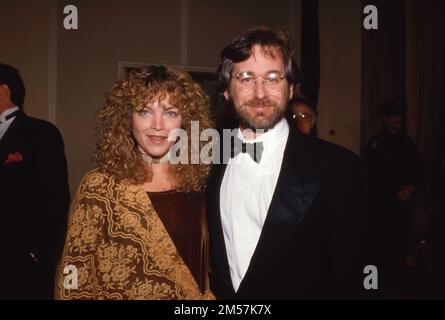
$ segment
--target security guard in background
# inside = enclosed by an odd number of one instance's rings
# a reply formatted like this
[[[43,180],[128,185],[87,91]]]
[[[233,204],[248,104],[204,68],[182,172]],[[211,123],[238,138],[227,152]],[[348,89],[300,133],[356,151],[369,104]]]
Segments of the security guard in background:
[[[404,281],[398,277],[403,273],[406,258],[409,252],[411,233],[411,207],[413,198],[422,181],[421,162],[418,150],[413,140],[404,131],[405,113],[405,105],[397,100],[384,104],[378,109],[383,122],[383,131],[371,139],[367,148],[367,161],[369,188],[369,202],[371,206],[371,225],[376,238],[376,258],[379,263],[379,270],[384,286],[397,286],[400,281]]]

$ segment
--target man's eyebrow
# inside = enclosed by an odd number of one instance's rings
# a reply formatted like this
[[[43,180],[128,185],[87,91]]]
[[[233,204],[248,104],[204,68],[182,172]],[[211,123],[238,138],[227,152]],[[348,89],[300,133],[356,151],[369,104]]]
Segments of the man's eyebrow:
[[[268,71],[264,73],[266,75],[272,73],[281,73],[282,75],[283,71],[281,71],[273,69],[274,70],[268,70]],[[255,75],[257,74],[252,71],[250,71],[244,70],[246,71],[241,71],[237,72],[237,74],[241,74],[246,73],[251,75]]]
[[[283,71],[277,70],[273,69],[275,70],[270,70],[265,74],[274,73],[283,73]]]

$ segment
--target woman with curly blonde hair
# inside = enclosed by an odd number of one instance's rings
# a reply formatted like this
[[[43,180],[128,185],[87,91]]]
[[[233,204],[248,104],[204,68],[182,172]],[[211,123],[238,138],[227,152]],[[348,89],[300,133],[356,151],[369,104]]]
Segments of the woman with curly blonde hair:
[[[97,168],[87,174],[80,185],[72,205],[66,241],[57,277],[56,297],[60,299],[209,299],[214,298],[208,287],[208,257],[207,230],[203,192],[211,166],[203,164],[173,164],[169,161],[174,143],[169,137],[176,129],[182,129],[191,137],[192,121],[199,121],[199,131],[211,128],[212,124],[209,113],[209,100],[199,85],[195,83],[187,73],[170,67],[151,66],[131,72],[127,78],[116,83],[97,115],[97,143],[94,158]],[[188,159],[196,146],[188,142]]]

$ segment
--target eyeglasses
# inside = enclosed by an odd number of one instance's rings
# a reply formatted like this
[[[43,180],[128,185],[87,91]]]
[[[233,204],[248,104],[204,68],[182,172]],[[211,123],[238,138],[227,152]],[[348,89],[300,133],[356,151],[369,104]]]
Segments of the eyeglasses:
[[[301,112],[292,115],[292,119],[294,119],[298,121],[308,122],[312,120],[312,115],[309,113],[305,112]]]
[[[279,72],[274,71],[269,73],[264,77],[260,76],[255,78],[251,72],[242,72],[237,74],[233,74],[231,77],[237,81],[243,89],[252,89],[260,78],[267,89],[274,89],[278,87],[281,82],[285,77]]]

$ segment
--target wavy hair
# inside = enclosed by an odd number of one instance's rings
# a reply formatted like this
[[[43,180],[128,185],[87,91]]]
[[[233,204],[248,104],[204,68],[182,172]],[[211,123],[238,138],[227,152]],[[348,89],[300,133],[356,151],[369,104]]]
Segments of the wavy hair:
[[[179,108],[182,118],[182,128],[187,132],[188,138],[189,164],[182,164],[172,165],[172,173],[177,182],[177,191],[188,192],[204,192],[210,170],[210,165],[204,164],[190,164],[191,153],[192,149],[190,140],[191,134],[191,121],[199,121],[199,133],[209,128],[213,128],[213,121],[210,116],[209,99],[201,87],[185,72],[172,67],[160,66],[151,66],[144,68],[136,69],[128,74],[125,79],[117,82],[107,96],[104,104],[96,115],[96,148],[93,156],[93,160],[101,172],[105,172],[114,176],[120,181],[125,180],[131,183],[141,184],[152,179],[152,174],[150,169],[143,160],[143,156],[133,135],[132,126],[132,114],[153,100],[163,99],[169,94],[169,103]],[[200,141],[200,149],[205,143]]]

